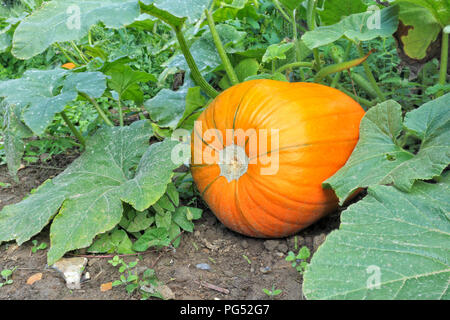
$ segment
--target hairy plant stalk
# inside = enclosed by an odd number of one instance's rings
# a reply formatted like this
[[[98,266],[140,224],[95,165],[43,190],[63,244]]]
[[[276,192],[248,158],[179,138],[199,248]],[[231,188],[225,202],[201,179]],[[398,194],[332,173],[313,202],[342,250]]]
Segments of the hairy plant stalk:
[[[296,10],[294,10],[293,13],[291,21],[292,26],[293,30],[293,38],[295,49],[296,62],[301,62],[301,52],[300,45],[298,37],[298,32],[296,18]],[[302,81],[305,81],[305,78],[303,70],[300,68],[299,67],[300,76]]]
[[[225,70],[230,81],[234,85],[239,84],[239,80],[235,72],[226,52],[216,28],[214,20],[212,15],[210,11],[206,10],[205,9],[205,13],[212,37],[218,53],[224,66]]]
[[[370,101],[368,100],[357,96],[343,87],[341,84],[337,84],[337,88],[355,100],[362,105],[366,106],[366,110],[373,106],[378,102],[376,101]]]
[[[349,56],[351,48],[353,43],[350,41],[349,41],[346,48],[344,52],[344,55],[342,61],[334,61],[337,63],[347,60]],[[331,84],[331,87],[335,88],[341,77],[342,72],[338,72],[334,77]]]
[[[115,126],[114,125],[108,118],[96,101],[88,95],[84,93],[80,93],[80,94],[93,104],[97,111],[99,115],[104,121],[107,125],[111,126]]]
[[[74,59],[70,57],[66,50],[57,42],[56,41],[55,45],[64,55],[69,61],[70,62],[76,65],[78,64]]]
[[[308,0],[307,5],[307,21],[308,29],[311,31],[315,29],[316,28],[315,13],[317,2],[316,0]],[[320,71],[321,67],[320,57],[318,48],[314,48],[313,50],[313,54],[315,62],[315,69],[318,73]]]
[[[183,34],[181,30],[175,30],[176,36],[180,46],[182,52],[190,69],[192,77],[196,83],[198,85],[204,90],[206,94],[212,98],[214,98],[220,93],[214,89],[206,80],[201,74],[190,51]]]
[[[118,99],[118,106],[119,118],[119,122],[120,126],[124,126],[124,122],[123,115],[122,106],[120,96]]]
[[[289,16],[284,10],[278,0],[274,0],[273,2],[275,6],[280,12],[283,18],[289,22],[291,21],[291,18]]]
[[[78,131],[74,125],[70,120],[64,110],[60,114],[64,121],[72,132],[83,147],[85,147],[85,140],[81,133]]]
[[[314,64],[310,62],[306,62],[298,61],[300,62],[296,62],[284,65],[278,68],[275,72],[280,72],[280,73],[288,69],[299,67],[313,68]]]
[[[71,42],[72,47],[73,47],[80,57],[86,64],[89,63],[88,59],[87,59],[82,52],[75,43],[76,42],[72,41]]]
[[[385,101],[386,99],[383,93],[379,87],[367,61],[363,61],[363,67],[370,84],[375,92],[376,92],[380,101]],[[358,45],[358,51],[360,55],[361,58],[365,56],[362,48]]]
[[[447,72],[448,63],[449,39],[449,34],[443,31],[442,34],[441,56],[440,66],[439,83],[439,84],[444,85],[446,84]],[[437,93],[437,97],[439,97],[443,95],[444,92],[445,91],[441,90]]]
[[[145,12],[161,20],[169,25],[174,31],[176,35],[181,50],[190,69],[192,77],[195,83],[201,87],[209,97],[214,98],[220,93],[212,87],[201,74],[195,61],[190,51],[189,47],[183,34],[181,25],[176,25],[171,22],[165,15],[164,11],[157,9],[159,8],[154,7],[153,9]]]

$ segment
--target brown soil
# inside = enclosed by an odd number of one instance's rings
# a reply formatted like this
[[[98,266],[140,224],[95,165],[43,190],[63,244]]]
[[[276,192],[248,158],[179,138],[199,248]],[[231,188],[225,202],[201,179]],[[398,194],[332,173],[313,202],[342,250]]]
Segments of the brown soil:
[[[157,251],[144,254],[138,264],[138,270],[143,271],[157,262],[154,268],[159,279],[172,290],[176,299],[268,299],[262,288],[272,289],[273,284],[276,289],[281,289],[283,293],[273,298],[295,300],[304,299],[302,292],[302,277],[285,259],[287,252],[294,249],[294,236],[283,239],[269,240],[249,238],[226,229],[207,209],[200,220],[196,221],[194,233],[184,233],[179,247],[174,250],[165,250],[162,255]],[[10,269],[16,267],[12,277],[13,284],[0,287],[0,299],[139,299],[140,295],[136,293],[128,295],[123,287],[119,286],[105,292],[100,291],[101,284],[116,280],[120,277],[117,268],[110,265],[107,258],[89,258],[86,270],[90,275],[90,280],[83,282],[80,290],[69,290],[59,273],[46,265],[46,250],[40,250],[36,253],[31,253],[32,242],[28,242],[19,247],[13,242],[0,244],[0,271],[6,268]],[[33,189],[47,179],[56,175],[74,159],[76,155],[56,156],[48,162],[23,168],[19,172],[20,183],[14,184],[9,177],[5,166],[0,166],[0,182],[11,182],[11,187],[0,189],[0,209],[5,205],[18,202]],[[339,212],[336,212],[297,234],[298,246],[306,245],[313,253],[324,240],[327,234],[339,226]],[[41,233],[33,238],[41,242],[49,243],[49,232],[47,226]],[[42,279],[31,285],[26,284],[27,278],[36,273],[43,273]],[[228,294],[209,288],[206,283],[228,290]],[[195,267],[202,262],[210,265],[210,270],[201,270]],[[137,257],[124,257],[125,262],[134,261]]]

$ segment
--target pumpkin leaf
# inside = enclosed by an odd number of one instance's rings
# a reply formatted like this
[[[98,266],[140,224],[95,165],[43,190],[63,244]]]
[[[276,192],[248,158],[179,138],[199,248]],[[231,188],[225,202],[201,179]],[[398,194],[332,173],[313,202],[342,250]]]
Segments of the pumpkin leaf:
[[[128,232],[132,233],[133,232],[137,232],[142,231],[146,229],[152,225],[155,220],[154,216],[149,214],[148,210],[141,211],[137,211],[130,206],[125,204],[124,209],[124,214],[121,221],[119,225],[123,228]]]
[[[184,230],[189,232],[193,232],[194,225],[192,221],[193,220],[200,219],[202,214],[202,210],[198,208],[196,208],[183,206],[177,208],[173,215],[173,221]]]
[[[338,23],[342,18],[353,14],[365,12],[367,9],[367,5],[361,0],[328,0],[325,1],[323,10],[319,11],[319,15],[321,19],[321,22],[325,25],[332,25]]]
[[[127,127],[102,128],[87,141],[86,151],[62,173],[53,179],[47,181],[28,197],[19,203],[4,207],[0,214],[0,242],[14,240],[21,244],[40,231],[54,217],[50,230],[51,247],[48,253],[48,263],[52,264],[68,251],[89,246],[96,235],[110,230],[119,223],[122,217],[123,208],[121,200],[130,204],[139,211],[143,211],[154,203],[163,195],[176,167],[180,165],[170,161],[171,150],[178,142],[168,140],[148,146],[149,137],[153,134],[147,121],[138,121]]]
[[[155,218],[155,222],[157,227],[159,228],[163,228],[167,230],[170,228],[172,220],[172,214],[168,211],[164,211],[164,210],[160,213],[156,213]]]
[[[392,184],[405,191],[409,191],[416,179],[430,179],[441,174],[450,162],[450,111],[448,107],[450,103],[450,94],[446,94],[406,114],[403,124],[401,106],[393,100],[386,101],[370,109],[361,121],[359,142],[344,167],[339,170],[336,174],[324,182],[324,187],[332,187],[340,199],[341,203],[356,189],[377,184]],[[419,151],[415,154],[403,149],[399,138],[402,132],[415,137],[421,140]]]
[[[239,11],[240,11],[245,8],[249,1],[247,0],[233,0],[231,1],[220,1],[220,7],[215,10],[213,14],[213,18],[216,23],[223,22],[223,21],[235,19]]]
[[[393,3],[401,5],[408,3],[417,5],[426,8],[436,19],[441,25],[443,27],[450,24],[450,8],[448,4],[448,0],[397,0]]]
[[[338,23],[328,26],[322,26],[310,31],[308,31],[301,37],[307,47],[312,49],[332,43],[344,36],[351,40],[356,42],[372,40],[378,37],[387,37],[391,35],[397,30],[398,22],[398,6],[390,6],[381,10],[373,10],[361,13],[356,13],[344,18]]]
[[[138,106],[143,103],[143,92],[138,83],[151,81],[153,82],[157,82],[157,78],[153,75],[146,72],[133,70],[131,67],[125,64],[119,59],[112,62],[106,63],[103,72],[110,77],[107,81],[108,87],[117,92],[119,96],[120,100],[134,100]]]
[[[2,81],[0,83],[0,97],[4,97],[5,104],[14,104],[24,108],[23,115],[23,119],[26,125],[37,135],[41,135],[53,119],[56,113],[63,111],[67,103],[76,99],[79,91],[85,93],[92,97],[98,97],[102,95],[106,87],[105,76],[99,72],[94,72],[74,73],[61,69],[56,69],[52,70],[29,70],[25,72],[22,78]]]
[[[128,26],[128,27],[135,28],[140,28],[146,30],[152,30],[154,26],[154,25],[158,19],[146,13],[142,13],[135,19],[133,23]]]
[[[167,127],[173,129],[177,128],[180,125],[196,110],[202,107],[205,103],[205,99],[201,94],[200,87],[192,87],[192,81],[188,80],[176,91],[168,89],[163,89],[154,97],[144,102],[144,106],[149,113],[152,120],[158,123],[159,127]]]
[[[166,192],[169,198],[173,203],[177,208],[179,204],[179,194],[174,184],[173,183],[169,183],[171,184],[168,184]]]
[[[448,213],[450,209],[450,175],[447,174],[440,183],[435,184],[416,181],[409,194],[390,186],[372,186],[368,188],[368,195],[361,201],[351,206],[341,214],[341,228],[332,232],[314,255],[305,272],[303,289],[307,299],[399,299],[403,300],[418,299],[449,299],[448,282],[450,276],[449,251],[450,226]]]
[[[415,0],[398,0],[394,2],[399,8],[399,17],[400,23],[397,31],[394,35],[399,45],[400,58],[410,65],[422,65],[427,62],[440,55],[440,49],[441,42],[439,36],[442,29],[445,25],[450,24],[450,8],[443,1]]]
[[[234,68],[239,81],[242,82],[248,77],[255,76],[260,68],[260,64],[259,63],[256,59],[252,58],[246,58],[248,59],[241,60]],[[224,90],[230,87],[231,87],[231,82],[229,80],[227,75],[225,75],[221,80],[218,85]]]
[[[156,227],[158,228],[151,228],[147,229],[141,237],[135,241],[132,248],[136,251],[140,252],[145,251],[152,246],[168,246],[170,243],[170,236],[166,228]]]
[[[101,234],[87,250],[88,252],[95,253],[107,253],[130,254],[135,252],[131,249],[132,245],[132,242],[125,231],[115,228],[113,231]]]
[[[137,0],[53,0],[45,3],[22,21],[17,28],[13,36],[12,51],[13,55],[21,59],[28,59],[42,52],[47,48],[54,43],[67,41],[78,40],[87,34],[90,27],[95,24],[101,21],[108,28],[119,28],[132,23],[139,15],[139,6]]]
[[[211,4],[211,0],[184,0],[179,2],[171,0],[140,0],[141,10],[145,13],[156,16],[165,22],[175,27],[181,27],[186,19],[190,23],[195,22]]]
[[[20,119],[21,108],[17,105],[2,103],[0,106],[1,113],[3,118],[2,131],[4,143],[5,156],[9,174],[13,177],[16,182],[18,182],[17,172],[21,164],[21,160],[25,149],[24,138],[32,137],[32,132],[24,125]]]
[[[262,61],[263,63],[270,62],[276,60],[282,60],[286,59],[286,52],[292,48],[293,48],[294,44],[294,43],[290,42],[292,43],[285,43],[273,44],[268,47],[263,57],[262,56]]]

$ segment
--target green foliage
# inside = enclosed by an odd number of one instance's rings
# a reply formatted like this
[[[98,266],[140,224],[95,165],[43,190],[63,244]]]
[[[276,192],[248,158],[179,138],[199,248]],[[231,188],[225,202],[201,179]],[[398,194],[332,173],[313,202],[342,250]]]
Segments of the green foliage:
[[[33,247],[32,245],[31,251],[32,253],[36,253],[39,250],[45,250],[47,248],[47,244],[44,242],[43,242],[39,244],[37,240],[32,240]]]
[[[443,27],[450,23],[450,8],[444,4],[444,1],[410,0],[397,0],[396,3],[399,8],[399,20],[403,23],[403,28],[400,39],[403,51],[409,58],[417,60],[426,59],[431,50],[430,47],[433,42],[437,40],[440,33]],[[422,19],[417,19],[418,15]]]
[[[139,13],[139,7],[137,1],[133,0],[101,0],[97,1],[87,0],[56,0],[47,2],[33,14],[24,19],[17,28],[14,34],[12,48],[13,55],[21,59],[28,59],[42,52],[53,43],[78,40],[87,34],[90,27],[101,20],[107,28],[119,28],[125,25],[132,23]],[[42,30],[39,37],[36,36],[36,30]]]
[[[105,89],[105,75],[98,72],[73,73],[60,69],[55,69],[46,71],[32,70],[26,71],[23,77],[19,79],[9,80],[0,82],[0,96],[4,98],[4,103],[8,105],[16,105],[23,108],[23,118],[25,123],[32,131],[38,135],[42,134],[54,118],[55,114],[64,110],[65,105],[77,98],[79,92],[84,93],[92,97],[100,97],[103,93]]]
[[[303,274],[305,270],[307,265],[308,265],[306,261],[310,256],[310,252],[308,248],[309,247],[304,246],[298,251],[297,256],[293,251],[289,251],[287,256],[285,260],[292,263],[291,265],[300,273]]]
[[[311,49],[330,44],[344,36],[351,40],[358,42],[371,40],[378,37],[386,37],[391,35],[397,30],[398,22],[398,6],[391,6],[378,12],[376,11],[370,11],[362,13],[356,13],[346,17],[337,23],[329,26],[323,26],[307,32],[303,35],[302,39],[306,45]],[[379,14],[379,19],[378,21],[377,14]]]
[[[432,44],[439,44],[437,35],[450,21],[446,0],[399,0],[384,10],[373,1],[229,0],[125,0],[90,1],[54,0],[47,2],[26,0],[9,9],[0,8],[0,70],[1,124],[0,163],[7,163],[10,174],[15,177],[22,161],[38,162],[74,147],[83,154],[58,176],[46,182],[21,202],[7,206],[0,212],[0,242],[14,240],[21,244],[50,224],[49,265],[69,251],[87,247],[91,253],[135,254],[154,246],[179,246],[182,231],[193,232],[195,220],[202,215],[190,172],[173,172],[189,158],[189,137],[177,129],[192,130],[194,121],[210,101],[206,96],[214,97],[231,84],[210,32],[205,23],[205,10],[211,11],[222,44],[239,82],[255,79],[274,79],[282,81],[319,81],[343,91],[354,98],[368,111],[361,124],[360,141],[346,165],[323,184],[334,189],[341,202],[357,189],[368,188],[368,196],[343,212],[341,228],[331,234],[307,264],[310,254],[306,247],[285,257],[302,275],[305,271],[304,292],[308,298],[418,298],[447,298],[448,252],[442,244],[448,243],[448,175],[442,173],[449,164],[449,99],[445,59],[440,62]],[[148,268],[140,278],[134,262],[128,263],[116,256],[110,263],[118,267],[122,277],[113,284],[124,286],[129,293],[140,291],[141,297],[160,296],[154,271]],[[399,21],[411,29],[401,39],[399,49],[415,60],[413,66],[401,68],[394,37],[401,33]],[[367,289],[367,279],[376,269],[373,264],[381,269],[381,289]],[[271,298],[282,293],[274,287],[262,290]],[[354,61],[372,50],[372,55],[360,66]],[[72,62],[77,66],[70,71],[59,68],[65,62]],[[180,133],[181,143],[167,139]],[[175,162],[171,157],[180,151],[184,152]],[[11,280],[9,273],[0,286]],[[443,46],[441,56],[447,56]]]
[[[123,128],[104,128],[90,139],[85,153],[73,163],[61,174],[45,183],[33,194],[18,204],[7,206],[2,210],[0,217],[0,242],[16,239],[19,245],[38,232],[57,214],[51,226],[51,247],[48,253],[49,264],[53,263],[66,252],[75,249],[89,246],[96,235],[108,231],[120,222],[123,210],[122,201],[127,202],[141,212],[153,204],[162,196],[173,174],[172,170],[181,164],[172,163],[170,150],[177,142],[166,141],[148,146],[147,142],[151,134],[151,130],[146,122],[142,121]],[[29,223],[39,217],[39,223]],[[84,229],[86,225],[90,226],[88,230]],[[67,234],[69,228],[71,233]]]
[[[450,228],[448,213],[450,209],[449,175],[447,174],[440,183],[434,184],[417,181],[409,193],[403,192],[391,186],[371,186],[368,190],[368,196],[361,201],[351,206],[341,215],[341,229],[332,232],[314,256],[304,276],[304,293],[308,299],[449,299],[447,283],[450,275],[449,257],[450,252],[448,247]]]
[[[415,180],[420,179],[424,180],[439,176],[450,162],[450,112],[448,106],[450,102],[450,94],[448,94],[425,104],[419,108],[406,114],[404,122],[402,122],[401,105],[391,100],[384,102],[369,110],[361,122],[360,133],[360,139],[353,153],[344,167],[339,170],[336,174],[325,182],[325,186],[332,186],[342,203],[350,194],[358,188],[378,184],[392,184],[405,191],[410,190]],[[408,137],[414,137],[421,140],[418,152],[409,151],[404,149],[405,144]]]
[[[282,292],[282,290],[280,289],[276,289],[274,284],[272,287],[272,289],[268,289],[264,288],[262,290],[267,296],[272,298],[276,296],[281,294]]]
[[[5,269],[1,270],[0,274],[1,278],[2,276],[3,282],[0,282],[0,288],[1,288],[6,285],[10,285],[14,282],[11,278],[11,277],[13,273],[16,269],[17,267],[12,268],[14,269]]]
[[[286,59],[286,57],[285,53],[293,47],[295,45],[292,43],[281,43],[279,44],[274,44],[269,46],[266,51],[262,59],[262,62],[271,62],[278,59],[282,60]]]
[[[324,25],[332,25],[340,22],[342,18],[353,14],[365,12],[367,9],[367,5],[361,0],[328,0],[324,2],[324,8],[319,13],[321,20]]]
[[[114,256],[108,263],[115,267],[119,267],[120,279],[113,282],[112,285],[114,287],[124,285],[128,294],[131,294],[137,290],[140,292],[142,300],[146,300],[150,297],[154,297],[164,299],[157,289],[159,285],[158,280],[153,269],[146,269],[143,273],[141,278],[139,277],[137,269],[138,260],[133,261],[127,264],[123,259],[118,256]]]

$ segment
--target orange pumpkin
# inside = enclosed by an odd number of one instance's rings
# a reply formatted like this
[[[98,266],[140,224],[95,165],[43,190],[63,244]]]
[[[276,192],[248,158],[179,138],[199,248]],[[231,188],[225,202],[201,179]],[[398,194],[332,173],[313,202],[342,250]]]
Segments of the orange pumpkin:
[[[332,189],[322,189],[322,183],[344,165],[356,145],[359,135],[359,125],[364,113],[362,107],[350,97],[336,89],[315,83],[292,83],[269,80],[253,80],[236,85],[222,92],[202,113],[195,124],[191,142],[191,170],[193,178],[206,203],[221,222],[230,229],[249,236],[269,238],[291,235],[313,223],[338,207],[338,200]]]

